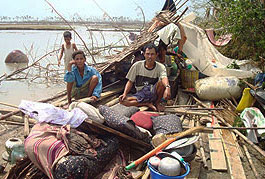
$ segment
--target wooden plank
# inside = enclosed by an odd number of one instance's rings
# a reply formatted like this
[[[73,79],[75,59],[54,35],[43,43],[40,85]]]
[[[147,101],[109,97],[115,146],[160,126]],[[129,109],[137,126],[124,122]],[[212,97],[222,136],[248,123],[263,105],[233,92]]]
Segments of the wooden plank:
[[[235,140],[234,139],[230,131],[226,130],[222,130],[222,134],[224,142],[225,152],[226,154],[229,167],[229,171],[231,178],[238,179],[246,179],[246,175],[245,175],[241,160],[240,159],[240,155],[239,155]]]
[[[107,91],[101,94],[101,97],[97,100],[102,100],[118,93],[122,92],[124,89],[124,87],[119,87],[121,88],[117,88],[113,90]],[[84,98],[77,100],[71,100],[73,101],[77,101],[82,102],[89,103],[91,102],[91,98],[89,97],[85,98]],[[56,104],[56,106],[63,106],[67,104],[68,102],[69,101],[66,100],[62,101]]]
[[[227,169],[227,167],[224,153],[223,146],[222,142],[220,138],[217,138],[209,137],[209,145],[210,151],[211,165],[213,170],[226,171]],[[213,135],[211,134],[210,134],[208,135]]]
[[[143,106],[139,108],[141,112],[142,111],[145,111],[149,108],[147,106]]]
[[[105,105],[110,107],[118,103],[119,103],[119,98],[116,98],[106,103],[105,104]]]
[[[62,98],[60,98],[57,100],[51,103],[52,104],[55,106],[57,106],[63,101],[67,99],[67,95],[63,96]]]
[[[211,166],[213,170],[223,171],[227,171],[227,165],[224,151],[222,139],[221,132],[220,128],[216,130],[215,131],[214,129],[212,134],[208,134],[209,144],[210,154],[211,162]],[[207,127],[219,127],[219,125],[216,117],[212,115],[212,123],[207,123]],[[206,108],[209,107],[214,108],[214,105],[208,105],[204,104]]]
[[[209,141],[210,155],[211,161],[211,165],[213,170],[226,171],[227,169],[227,167],[225,155],[223,147],[223,145],[221,137],[219,130],[215,130],[214,129],[213,134],[208,134]],[[209,124],[208,122],[207,127]],[[216,125],[218,124],[213,124]]]

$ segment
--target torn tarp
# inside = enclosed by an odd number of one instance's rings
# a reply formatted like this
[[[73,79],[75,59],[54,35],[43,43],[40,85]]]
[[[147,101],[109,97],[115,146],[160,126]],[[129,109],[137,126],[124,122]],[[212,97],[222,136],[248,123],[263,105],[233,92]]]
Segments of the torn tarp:
[[[205,31],[197,26],[187,22],[181,20],[180,24],[183,26],[187,39],[183,47],[183,51],[190,60],[192,61],[193,65],[197,67],[199,71],[208,76],[235,76],[239,78],[246,78],[255,76],[253,71],[247,70],[228,69],[227,66],[231,64],[235,59],[228,58],[222,55],[211,43],[208,39]],[[180,38],[180,34],[179,29],[176,25],[171,23],[163,28],[157,32],[161,40],[163,40],[165,44],[171,43],[175,45]]]

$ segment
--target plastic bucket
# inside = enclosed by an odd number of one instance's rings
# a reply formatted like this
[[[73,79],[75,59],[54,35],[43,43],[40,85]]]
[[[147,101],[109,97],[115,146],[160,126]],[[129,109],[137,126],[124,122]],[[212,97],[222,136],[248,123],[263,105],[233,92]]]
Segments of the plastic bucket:
[[[184,179],[186,175],[187,176],[188,175],[190,171],[190,167],[189,167],[188,163],[184,162],[185,169],[186,171],[183,175],[177,176],[170,176],[164,175],[160,173],[155,169],[153,168],[149,162],[148,160],[148,167],[150,170],[151,179]]]

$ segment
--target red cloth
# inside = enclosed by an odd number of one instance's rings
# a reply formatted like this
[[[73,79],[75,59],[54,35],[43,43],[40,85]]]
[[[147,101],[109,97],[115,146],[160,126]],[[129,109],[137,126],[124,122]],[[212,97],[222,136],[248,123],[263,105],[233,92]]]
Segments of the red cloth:
[[[213,29],[205,29],[206,34],[210,42],[214,45],[218,47],[227,45],[230,41],[232,39],[232,35],[230,34],[220,36],[218,40],[216,42],[215,38],[214,31]]]
[[[137,112],[131,116],[131,120],[133,120],[136,125],[143,128],[147,129],[151,129],[153,124],[152,123],[151,116],[159,116],[159,114],[152,113],[150,112],[141,111]]]

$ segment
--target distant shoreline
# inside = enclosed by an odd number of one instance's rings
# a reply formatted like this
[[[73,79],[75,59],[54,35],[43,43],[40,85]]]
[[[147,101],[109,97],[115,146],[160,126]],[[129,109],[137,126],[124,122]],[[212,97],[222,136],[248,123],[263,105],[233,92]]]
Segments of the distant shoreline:
[[[34,23],[1,23],[0,21],[0,30],[63,30],[71,30],[71,29],[68,25],[61,23],[38,23],[40,24]],[[109,23],[95,22],[91,23],[87,22],[85,23],[73,23],[70,25],[76,26],[76,25],[80,26],[84,26],[87,25],[92,31],[97,29],[97,30],[101,31],[101,27],[103,32],[105,28],[106,29],[114,29],[114,25],[119,27],[119,29],[131,29],[132,31],[136,31],[140,29],[142,25],[133,23],[126,23],[122,24],[122,23],[117,24]],[[95,28],[90,28],[93,27]]]
[[[0,30],[69,30],[71,29],[67,26],[53,25],[36,24],[0,24]]]

